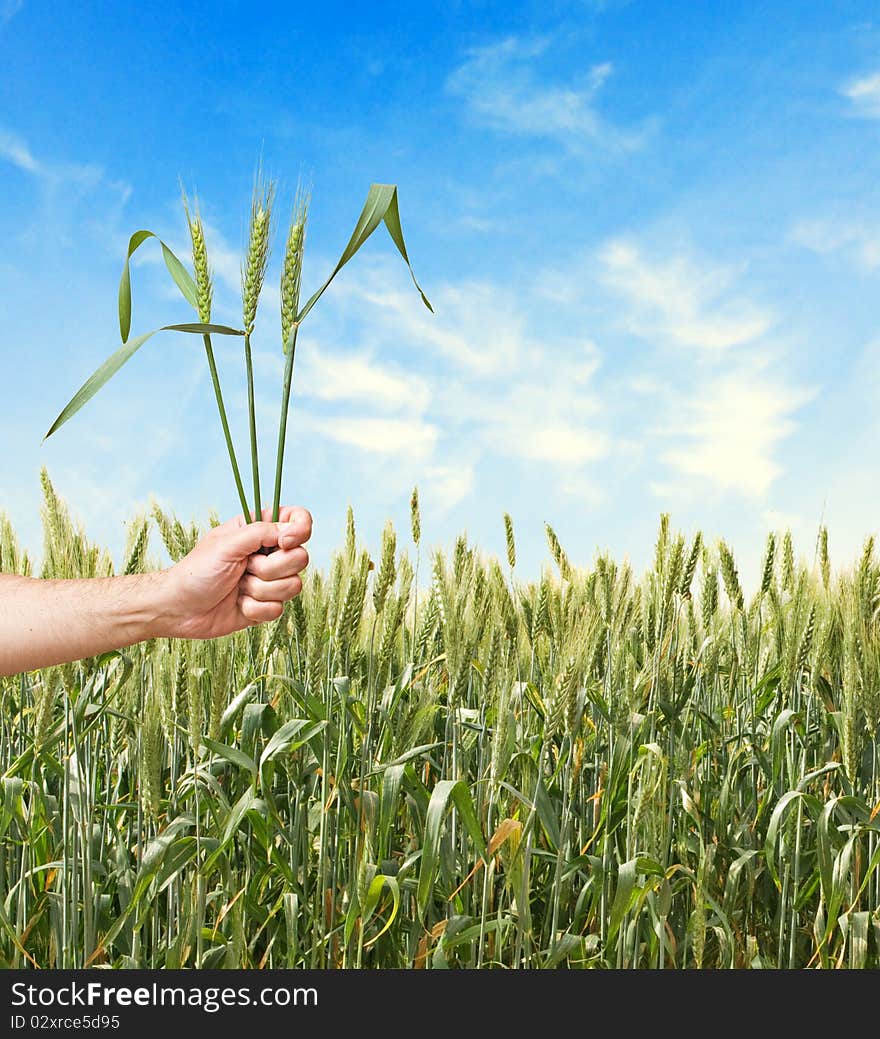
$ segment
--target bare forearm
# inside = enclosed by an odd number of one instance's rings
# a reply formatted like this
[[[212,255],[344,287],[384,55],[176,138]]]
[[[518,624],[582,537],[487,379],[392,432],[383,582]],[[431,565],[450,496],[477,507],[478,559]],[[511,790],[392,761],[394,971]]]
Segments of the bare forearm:
[[[113,649],[119,649],[152,637],[170,633],[165,573],[158,573],[83,580],[41,580],[0,574],[0,675],[7,675],[91,656]]]
[[[186,557],[167,570],[152,573],[86,580],[41,580],[0,574],[0,675],[8,675],[89,657],[155,637],[209,639],[224,636],[256,624],[279,619],[285,602],[302,591],[300,572],[308,563],[308,554],[303,545],[311,534],[312,518],[306,510],[282,507],[279,522],[270,521],[271,509],[264,510],[264,520],[249,523],[242,515],[209,531]],[[265,547],[273,549],[271,556],[259,553]]]

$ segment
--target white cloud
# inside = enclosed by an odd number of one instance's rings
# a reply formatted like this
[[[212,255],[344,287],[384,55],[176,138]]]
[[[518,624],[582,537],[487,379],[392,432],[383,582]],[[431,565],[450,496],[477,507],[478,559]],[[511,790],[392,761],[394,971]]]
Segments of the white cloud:
[[[0,161],[9,162],[30,175],[39,192],[41,207],[31,221],[22,225],[21,240],[41,246],[45,241],[45,227],[52,226],[54,244],[71,240],[71,227],[77,222],[103,244],[111,246],[115,239],[115,224],[131,193],[130,187],[126,183],[109,179],[102,167],[92,164],[37,157],[26,141],[8,129],[0,127]],[[96,217],[92,196],[101,191],[100,218]]]
[[[309,350],[304,352],[298,376],[301,395],[325,401],[355,401],[368,402],[380,410],[409,411],[422,415],[430,402],[430,391],[424,379],[381,363],[368,354],[342,354],[323,349],[321,344],[312,343]]]
[[[679,501],[718,495],[750,500],[762,500],[783,471],[779,456],[780,444],[796,430],[796,412],[815,396],[812,390],[798,384],[786,373],[782,343],[767,340],[776,319],[769,308],[756,302],[741,286],[736,269],[672,244],[659,258],[634,239],[614,238],[598,251],[599,279],[624,305],[612,320],[650,344],[649,352],[641,357],[639,370],[622,373],[623,400],[630,394],[631,421],[654,460],[666,468],[668,474],[649,484],[657,495]],[[681,363],[685,353],[696,363]]]
[[[618,237],[606,243],[599,252],[600,278],[604,284],[630,305],[623,317],[624,324],[632,333],[654,341],[663,340],[711,354],[752,341],[766,333],[774,320],[769,311],[730,291],[734,276],[730,270],[674,254],[661,260],[651,259],[633,242]]]
[[[718,265],[691,251],[646,249],[639,240],[616,238],[551,283],[550,272],[539,269],[527,291],[488,281],[460,281],[432,286],[435,315],[427,313],[395,257],[369,256],[332,286],[332,306],[318,309],[304,331],[295,387],[299,428],[329,444],[337,465],[349,456],[379,484],[417,479],[441,509],[451,508],[475,493],[478,473],[507,469],[515,480],[535,480],[558,494],[591,504],[601,503],[614,471],[667,471],[652,486],[656,493],[692,500],[702,494],[762,502],[781,473],[780,446],[795,430],[797,413],[813,393],[787,381],[778,346],[773,367],[765,337],[774,316],[742,290],[736,268]],[[580,330],[585,327],[586,284],[593,282],[615,310],[611,322],[647,339],[652,349],[641,355],[637,371],[623,357],[608,382],[602,379],[602,351]],[[213,228],[208,242],[221,296],[238,292],[238,257]],[[532,319],[536,300],[548,295],[540,286],[553,285],[555,311],[565,322],[549,328]],[[256,354],[263,371],[277,374],[282,366],[276,350]],[[699,363],[682,365],[680,350],[687,349]],[[670,377],[670,346],[676,375]]]
[[[859,221],[848,218],[814,218],[800,221],[792,228],[791,237],[795,243],[820,255],[828,255],[841,252],[863,269],[872,270],[880,266],[880,229],[874,221]]]
[[[434,453],[438,438],[438,430],[434,426],[417,419],[411,420],[379,418],[367,416],[335,416],[331,418],[320,418],[300,414],[300,420],[317,432],[340,444],[373,454],[402,457],[411,461],[428,462]]]
[[[474,466],[466,463],[460,464],[431,466],[426,470],[422,497],[425,504],[432,512],[449,510],[469,496],[473,489],[475,480]]]
[[[714,373],[677,395],[678,414],[659,432],[675,441],[675,445],[661,453],[661,460],[685,480],[685,485],[690,491],[732,493],[748,499],[761,499],[783,470],[776,457],[780,442],[795,431],[794,414],[816,394],[812,389],[790,385],[782,376],[772,374],[763,362],[754,360],[735,369]],[[671,487],[658,484],[654,488],[661,494],[682,493],[681,482]]]
[[[25,142],[16,135],[0,127],[0,158],[30,173],[38,173],[39,165]],[[0,8],[0,22],[2,22],[2,8]]]
[[[128,190],[127,186],[110,181],[106,181],[103,169],[93,164],[40,159],[35,157],[29,145],[18,135],[0,126],[0,158],[33,175],[50,194],[56,195],[62,190],[66,190],[75,195],[80,196],[94,189],[103,182],[111,187]]]
[[[317,313],[298,372],[297,393],[322,403],[321,416],[311,415],[310,428],[377,458],[397,456],[403,464],[417,456],[448,503],[460,500],[474,490],[476,465],[525,465],[582,498],[595,496],[587,471],[607,454],[611,444],[595,382],[600,363],[599,348],[586,338],[533,330],[528,319],[533,300],[500,284],[464,281],[433,286],[431,294],[436,314],[430,315],[406,281],[400,265],[385,257],[364,262],[357,273],[334,286],[333,308]],[[353,338],[360,346],[356,354],[346,346]],[[359,417],[351,416],[351,403],[356,404]]]
[[[523,345],[515,367],[504,382],[489,391],[477,391],[446,403],[452,414],[460,413],[462,420],[471,419],[478,430],[481,442],[506,458],[543,464],[567,475],[601,459],[609,452],[610,438],[602,428],[601,408],[592,381],[598,367],[598,352],[592,344],[578,346],[557,342],[540,342],[536,344]]]
[[[871,118],[880,118],[880,72],[875,72],[851,81],[841,89],[841,93],[851,101],[856,111],[860,115]]]
[[[384,266],[376,266],[365,276],[362,271],[359,285],[352,290],[367,304],[390,313],[397,341],[413,341],[425,346],[454,364],[477,375],[488,376],[508,368],[513,364],[523,333],[524,318],[510,291],[498,285],[485,282],[463,282],[444,285],[431,293],[435,314],[429,313],[408,285],[397,290],[389,289]]]
[[[543,78],[536,67],[541,58],[548,57],[549,39],[524,39],[510,37],[489,45],[470,49],[462,63],[452,72],[447,81],[448,91],[464,100],[474,121],[499,132],[521,136],[556,139],[577,152],[587,143],[614,149],[630,149],[640,146],[645,130],[625,131],[610,125],[597,111],[597,97],[613,70],[610,62],[593,64],[576,82],[556,83]]]

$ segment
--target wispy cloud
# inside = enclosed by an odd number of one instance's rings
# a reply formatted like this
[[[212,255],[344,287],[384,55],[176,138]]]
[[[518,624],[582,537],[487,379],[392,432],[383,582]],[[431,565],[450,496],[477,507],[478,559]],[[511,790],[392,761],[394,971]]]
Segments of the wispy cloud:
[[[820,255],[841,253],[863,269],[872,270],[880,266],[880,228],[874,220],[856,220],[845,218],[815,218],[803,220],[795,225],[790,235],[794,242]]]
[[[422,463],[430,461],[439,436],[436,427],[419,419],[412,420],[380,418],[360,415],[349,417],[336,415],[331,418],[316,418],[312,415],[306,419],[310,427],[337,443],[373,454],[400,456]]]
[[[431,396],[429,388],[424,379],[392,366],[385,365],[369,354],[344,354],[322,350],[320,342],[305,354],[298,376],[303,395],[309,398],[330,402],[355,402],[366,403],[379,410],[413,412],[421,415],[427,410]]]
[[[38,173],[40,169],[39,165],[25,142],[18,136],[0,127],[0,158],[29,173]],[[2,21],[2,15],[0,15],[0,21]]]
[[[443,511],[449,510],[467,498],[473,490],[475,481],[475,473],[473,465],[465,463],[460,463],[453,465],[440,465],[428,467],[425,473],[425,483],[432,506]]]
[[[44,241],[47,226],[52,228],[54,243],[70,241],[72,227],[81,216],[84,227],[109,244],[116,221],[132,192],[128,184],[108,177],[102,167],[89,163],[82,163],[37,156],[27,142],[17,134],[0,125],[0,160],[9,163],[29,175],[39,191],[42,208],[37,220],[29,225],[25,224],[22,234],[23,240]],[[83,202],[100,190],[102,197],[101,218],[96,220],[91,211],[82,212],[79,208]]]
[[[301,369],[301,392],[310,408],[321,407],[308,420],[312,428],[375,459],[396,457],[404,468],[418,459],[448,505],[472,492],[477,466],[525,466],[581,497],[596,497],[590,470],[609,453],[611,442],[594,382],[602,360],[597,346],[584,338],[535,331],[528,317],[532,299],[498,283],[461,281],[432,288],[436,317],[429,314],[386,258],[362,264],[357,277],[341,282],[334,296],[334,327],[320,317],[309,335]],[[354,354],[346,344],[351,335],[361,344]]]
[[[621,319],[632,333],[655,342],[659,340],[711,354],[751,341],[765,334],[771,326],[773,318],[768,309],[755,304],[733,291],[734,273],[730,269],[693,260],[686,255],[673,253],[659,260],[650,257],[634,242],[618,238],[608,242],[599,250],[600,279],[628,305]]]
[[[852,80],[842,87],[840,92],[852,102],[855,112],[859,115],[870,118],[880,118],[880,72],[875,72]]]
[[[490,376],[513,365],[524,334],[524,316],[509,289],[486,281],[466,281],[446,284],[433,292],[435,313],[449,315],[443,321],[428,313],[406,285],[397,291],[382,286],[382,279],[375,276],[375,267],[373,275],[364,278],[356,290],[365,303],[395,320],[399,336],[416,342],[460,368],[479,376]]]
[[[22,10],[24,6],[24,0],[0,0],[0,27],[6,24]]]
[[[637,240],[613,238],[598,250],[599,279],[624,306],[615,321],[650,345],[640,371],[627,378],[627,385],[637,401],[639,435],[653,458],[667,469],[668,477],[651,481],[656,494],[676,500],[729,495],[746,500],[762,499],[783,471],[779,458],[780,443],[795,431],[797,411],[811,400],[815,391],[801,385],[787,373],[783,346],[767,339],[777,319],[768,306],[753,299],[741,283],[742,270],[673,244],[649,252]],[[683,354],[696,363],[682,363]]]
[[[781,441],[792,434],[796,428],[795,413],[816,395],[812,389],[790,385],[779,373],[771,373],[763,362],[753,361],[727,371],[710,374],[694,391],[677,395],[674,418],[660,433],[678,443],[661,453],[661,460],[678,474],[679,479],[670,485],[654,484],[658,494],[675,497],[707,491],[734,494],[747,499],[762,499],[782,471],[777,455]]]
[[[599,352],[592,343],[571,343],[554,335],[520,342],[514,365],[490,384],[479,384],[463,392],[457,388],[454,394],[446,394],[441,403],[452,420],[475,429],[480,443],[492,453],[513,461],[536,463],[562,475],[582,472],[608,454],[611,438],[603,427],[602,408],[593,382],[599,366]]]
[[[622,129],[608,122],[598,111],[598,97],[614,69],[610,62],[595,63],[573,82],[556,82],[542,73],[541,60],[551,58],[551,40],[510,37],[498,42],[468,50],[464,61],[448,77],[447,90],[464,100],[469,114],[476,123],[501,133],[556,140],[572,151],[582,151],[587,145],[623,151],[636,148],[643,142],[646,128]]]

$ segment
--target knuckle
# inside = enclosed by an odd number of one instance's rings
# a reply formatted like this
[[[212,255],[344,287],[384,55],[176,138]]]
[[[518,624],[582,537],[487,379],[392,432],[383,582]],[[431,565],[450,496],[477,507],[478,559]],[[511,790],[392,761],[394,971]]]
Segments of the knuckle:
[[[313,521],[312,515],[307,509],[301,508],[298,512],[297,518],[298,522],[305,531],[311,532]]]
[[[264,598],[263,594],[264,582],[258,577],[252,575],[247,579],[246,590],[251,598],[259,602]]]

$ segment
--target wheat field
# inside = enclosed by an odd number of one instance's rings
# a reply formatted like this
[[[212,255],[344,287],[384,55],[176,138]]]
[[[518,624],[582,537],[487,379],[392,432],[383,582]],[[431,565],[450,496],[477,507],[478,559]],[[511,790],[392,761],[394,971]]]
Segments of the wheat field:
[[[506,515],[507,558],[489,559],[461,537],[447,556],[422,544],[415,496],[410,531],[385,530],[370,551],[360,545],[353,518],[327,572],[307,572],[304,591],[278,622],[209,643],[156,641],[72,665],[1,680],[0,961],[5,967],[640,968],[863,968],[880,966],[877,727],[880,720],[880,571],[871,539],[854,565],[832,571],[825,529],[802,562],[788,534],[767,540],[760,588],[747,599],[726,544],[683,539],[662,517],[652,568],[642,576],[605,555],[576,568],[548,526],[548,564],[539,582],[518,579],[514,528]],[[44,577],[107,575],[114,562],[75,525],[44,473]],[[185,555],[200,532],[156,508],[131,522],[123,570],[137,572]],[[0,570],[31,573],[8,520],[0,517]]]

